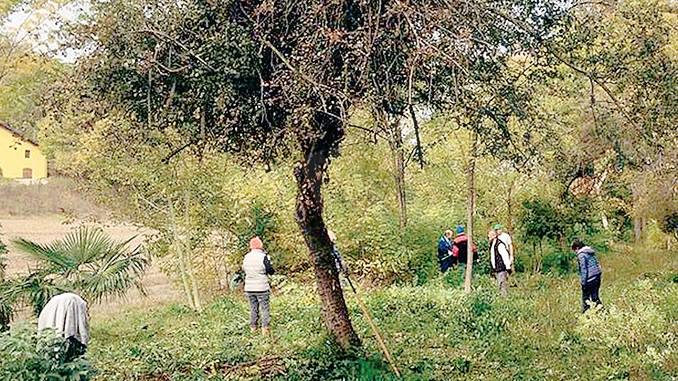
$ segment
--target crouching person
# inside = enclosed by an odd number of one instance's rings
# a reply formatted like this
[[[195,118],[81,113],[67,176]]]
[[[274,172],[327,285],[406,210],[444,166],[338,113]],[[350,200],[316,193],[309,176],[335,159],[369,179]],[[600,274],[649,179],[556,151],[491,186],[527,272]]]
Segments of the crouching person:
[[[572,250],[576,252],[581,286],[582,290],[582,312],[586,312],[590,307],[589,303],[595,303],[597,306],[602,304],[599,293],[602,271],[594,249],[588,246],[585,246],[581,240],[575,239],[571,246]]]
[[[79,295],[72,293],[64,293],[52,297],[40,313],[38,320],[38,330],[49,329],[53,329],[62,335],[67,341],[66,361],[70,361],[82,355],[86,352],[89,336],[89,316],[86,302]]]
[[[270,313],[270,288],[268,276],[274,273],[268,254],[263,249],[263,243],[259,237],[255,237],[250,240],[250,251],[244,258],[242,267],[245,274],[245,280],[244,291],[249,301],[250,309],[250,330],[255,333],[260,323],[263,335],[269,335]]]

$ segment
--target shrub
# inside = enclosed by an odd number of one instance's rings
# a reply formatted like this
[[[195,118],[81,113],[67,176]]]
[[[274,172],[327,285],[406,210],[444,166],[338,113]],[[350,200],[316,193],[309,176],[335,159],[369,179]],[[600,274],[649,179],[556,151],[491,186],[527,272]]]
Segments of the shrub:
[[[50,380],[77,381],[86,381],[92,378],[95,372],[86,359],[80,357],[69,361],[67,357],[67,342],[54,331],[48,330],[37,332],[34,326],[28,325],[22,325],[0,335],[0,380],[23,381]]]
[[[540,242],[545,239],[556,239],[565,235],[565,218],[549,201],[538,199],[524,201],[522,205],[522,211],[519,218],[519,221],[523,236],[530,242]]]
[[[542,273],[549,273],[562,276],[576,271],[576,265],[574,267],[575,253],[562,250],[557,250],[544,256],[542,263]]]

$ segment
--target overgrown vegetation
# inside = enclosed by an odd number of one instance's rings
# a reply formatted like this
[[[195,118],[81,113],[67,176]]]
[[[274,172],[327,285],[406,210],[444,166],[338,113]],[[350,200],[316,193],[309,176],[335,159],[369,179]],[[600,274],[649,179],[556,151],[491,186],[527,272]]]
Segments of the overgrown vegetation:
[[[520,379],[524,380],[563,379],[571,380],[636,379],[671,380],[678,372],[676,309],[678,286],[672,278],[678,269],[676,258],[660,251],[639,250],[635,252],[611,252],[601,257],[605,271],[602,292],[604,311],[580,315],[579,285],[575,277],[518,276],[508,298],[500,298],[490,278],[485,275],[476,279],[479,289],[471,295],[464,295],[459,286],[447,286],[439,276],[423,286],[393,286],[369,292],[366,299],[406,380],[488,379],[493,380]],[[196,380],[250,379],[307,380],[385,380],[393,378],[354,299],[348,296],[349,309],[358,333],[365,339],[363,352],[344,353],[329,342],[318,319],[318,304],[306,285],[285,289],[272,298],[273,337],[265,338],[247,332],[247,305],[239,294],[219,298],[198,315],[180,304],[151,311],[130,312],[116,319],[93,317],[93,340],[88,357],[101,372],[100,380],[151,379]]]
[[[333,229],[354,277],[370,290],[367,300],[408,379],[670,379],[676,376],[675,256],[672,249],[678,238],[678,129],[678,93],[676,86],[678,46],[675,5],[661,0],[590,1],[470,1],[236,0],[220,1],[92,0],[83,20],[65,29],[64,46],[79,52],[72,65],[33,55],[28,46],[0,32],[0,87],[0,116],[36,134],[54,166],[118,218],[153,230],[145,243],[159,265],[182,288],[187,303],[152,312],[134,313],[95,327],[91,356],[105,379],[209,379],[232,378],[323,379],[386,379],[390,376],[351,297],[347,308],[332,257],[327,229]],[[61,254],[64,248],[17,242],[43,258],[40,269],[19,282],[1,282],[0,317],[8,316],[20,290],[36,309],[59,288],[78,288],[95,297],[118,291],[139,275],[140,262],[128,263],[132,270],[107,280],[95,279],[112,257],[93,258]],[[224,297],[218,290],[238,268],[251,235],[261,235],[277,269],[276,336],[266,341],[244,334],[245,303],[236,295]],[[603,255],[603,312],[579,316],[573,256],[567,245],[577,236]],[[499,221],[513,236],[516,247],[516,286],[509,299],[497,299],[488,276],[486,229]],[[478,264],[464,273],[438,274],[434,253],[435,241],[442,231],[460,223],[481,249]],[[30,214],[36,197],[52,200],[41,208],[56,209],[54,193],[70,186],[0,188],[0,194],[21,201],[0,211]],[[0,4],[1,13],[19,4],[41,7],[43,2],[9,0]],[[632,240],[639,251],[627,251]]]
[[[96,373],[85,358],[68,359],[67,354],[67,342],[62,336],[51,330],[36,331],[34,326],[26,324],[13,327],[11,331],[0,334],[0,380],[7,381],[36,381],[40,380],[79,381],[88,381]]]

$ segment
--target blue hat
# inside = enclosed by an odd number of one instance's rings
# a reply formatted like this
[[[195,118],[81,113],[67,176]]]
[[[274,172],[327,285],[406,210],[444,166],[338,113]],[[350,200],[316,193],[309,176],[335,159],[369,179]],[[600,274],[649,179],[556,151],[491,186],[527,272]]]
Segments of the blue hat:
[[[465,230],[463,225],[457,225],[456,228],[456,233],[459,234],[463,233]]]

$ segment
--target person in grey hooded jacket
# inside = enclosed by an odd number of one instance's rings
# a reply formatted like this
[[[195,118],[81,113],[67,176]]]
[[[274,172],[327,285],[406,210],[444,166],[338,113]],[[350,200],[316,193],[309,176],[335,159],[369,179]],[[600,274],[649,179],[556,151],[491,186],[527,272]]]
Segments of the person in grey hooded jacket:
[[[598,260],[594,249],[585,245],[581,240],[575,239],[572,244],[571,249],[576,252],[581,286],[582,290],[582,312],[586,312],[590,307],[590,302],[599,305],[603,305],[599,295],[599,291],[601,283],[602,270]]]

